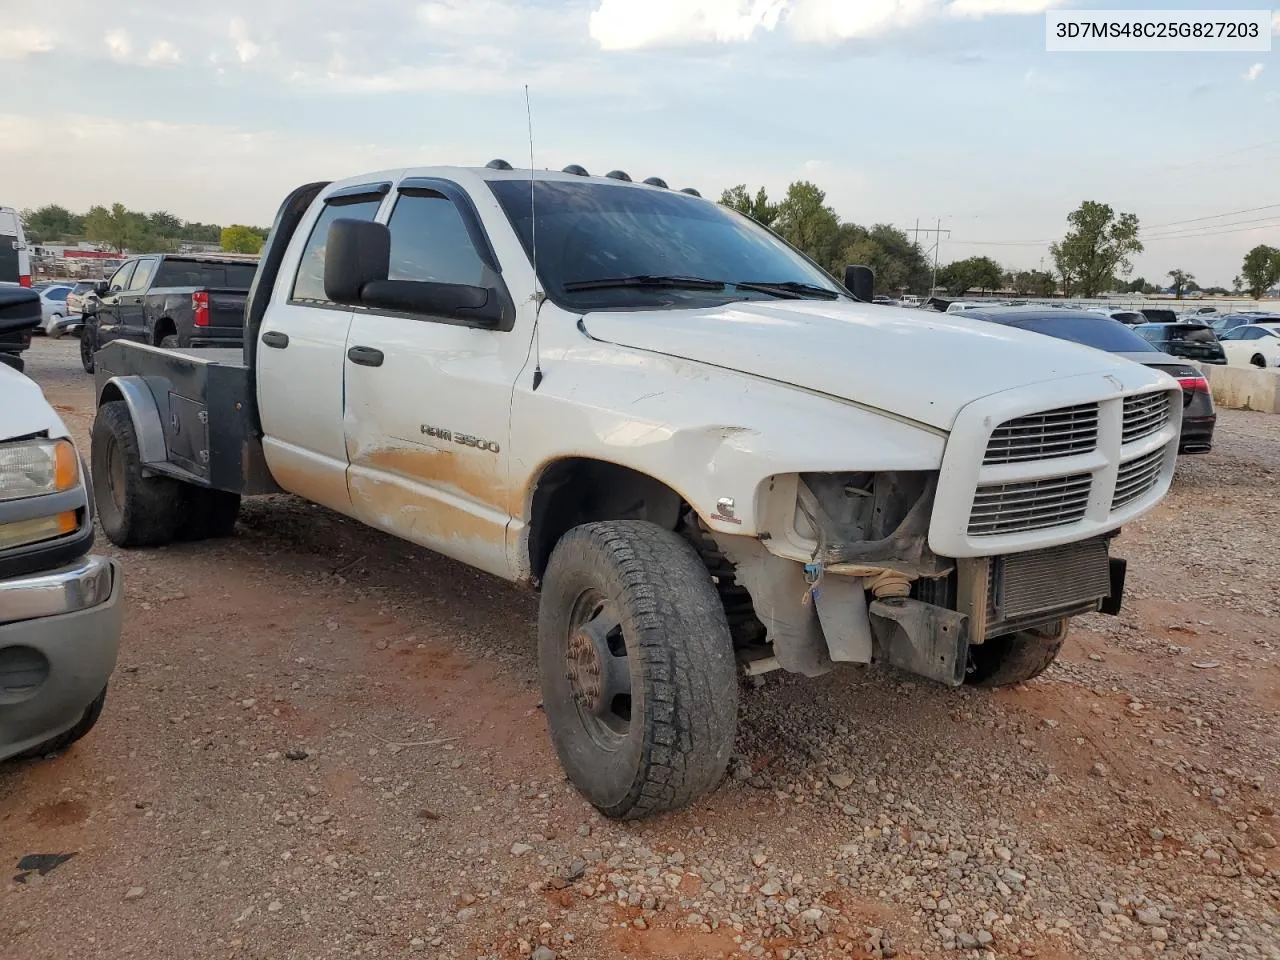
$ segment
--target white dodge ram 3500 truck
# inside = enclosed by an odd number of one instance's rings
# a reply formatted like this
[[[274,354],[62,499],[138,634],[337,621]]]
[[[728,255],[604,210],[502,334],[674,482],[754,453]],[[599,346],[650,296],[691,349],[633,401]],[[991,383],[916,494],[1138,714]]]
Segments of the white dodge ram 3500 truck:
[[[686,804],[723,777],[735,736],[739,671],[787,670],[818,676],[838,663],[884,661],[944,683],[1004,684],[1035,676],[1055,657],[1071,615],[1119,606],[1125,565],[1109,556],[1110,539],[1165,494],[1175,465],[1182,393],[1168,377],[1106,353],[988,323],[871,305],[867,269],[850,267],[843,286],[764,228],[724,207],[654,181],[513,169],[498,160],[486,167],[394,170],[298,189],[281,206],[248,299],[244,351],[179,351],[115,342],[98,353],[92,475],[106,534],[122,547],[230,533],[242,494],[287,491],[484,570],[540,588],[539,657],[549,730],[569,778],[608,817],[636,817]]]

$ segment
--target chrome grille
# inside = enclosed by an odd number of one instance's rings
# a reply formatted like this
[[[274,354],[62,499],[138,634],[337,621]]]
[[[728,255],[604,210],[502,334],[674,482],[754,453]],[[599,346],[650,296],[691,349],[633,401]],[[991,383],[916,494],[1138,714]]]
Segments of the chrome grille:
[[[1085,516],[1091,488],[1092,474],[1085,473],[1045,479],[978,486],[968,525],[969,536],[990,536],[1063,526],[1079,521]]]
[[[985,453],[984,466],[1066,457],[1090,452],[1096,448],[1098,429],[1098,405],[1094,403],[1061,408],[1017,418],[1002,424],[993,431]]]
[[[1125,398],[1123,408],[1123,423],[1122,442],[1126,444],[1154,434],[1163,428],[1170,421],[1169,394],[1161,392]]]
[[[1159,478],[1166,452],[1164,447],[1128,462],[1120,464],[1112,505],[1113,511],[1127,505],[1144,496],[1154,488]]]

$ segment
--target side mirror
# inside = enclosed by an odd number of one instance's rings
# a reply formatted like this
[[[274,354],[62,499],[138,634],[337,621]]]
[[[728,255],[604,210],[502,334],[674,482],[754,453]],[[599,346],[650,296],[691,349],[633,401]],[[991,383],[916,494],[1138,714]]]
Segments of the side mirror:
[[[95,283],[93,290],[94,294],[99,297],[106,296],[110,291],[110,285],[108,280],[103,280]]]
[[[323,283],[326,296],[335,303],[355,305],[362,302],[361,294],[365,285],[377,281],[386,282],[389,271],[390,233],[386,225],[364,220],[341,218],[333,221],[327,234]]]
[[[847,265],[845,269],[844,286],[858,300],[869,303],[873,301],[875,277],[874,271],[869,267],[862,265]]]

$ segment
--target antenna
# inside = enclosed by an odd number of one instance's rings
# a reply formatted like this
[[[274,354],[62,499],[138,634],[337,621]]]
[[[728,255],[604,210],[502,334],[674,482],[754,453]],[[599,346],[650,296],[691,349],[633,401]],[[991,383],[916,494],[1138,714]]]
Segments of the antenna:
[[[530,159],[531,237],[531,255],[534,277],[534,292],[535,310],[534,329],[535,365],[532,381],[532,390],[536,391],[544,378],[540,364],[540,332],[539,328],[540,310],[544,299],[539,287],[536,227],[536,203],[534,149],[532,118],[528,84],[524,84],[529,145]]]

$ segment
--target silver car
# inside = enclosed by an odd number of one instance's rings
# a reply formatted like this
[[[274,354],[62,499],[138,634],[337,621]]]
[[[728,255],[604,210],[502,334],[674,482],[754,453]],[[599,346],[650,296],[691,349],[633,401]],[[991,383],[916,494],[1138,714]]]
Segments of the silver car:
[[[104,705],[108,680],[115,666],[121,634],[124,601],[121,572],[114,560],[89,554],[94,538],[91,504],[81,460],[62,423],[33,382],[9,367],[0,366],[0,760],[41,756],[61,750],[83,737],[97,722]]]

